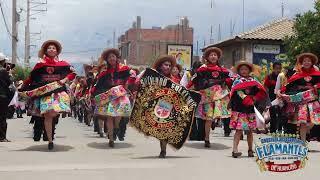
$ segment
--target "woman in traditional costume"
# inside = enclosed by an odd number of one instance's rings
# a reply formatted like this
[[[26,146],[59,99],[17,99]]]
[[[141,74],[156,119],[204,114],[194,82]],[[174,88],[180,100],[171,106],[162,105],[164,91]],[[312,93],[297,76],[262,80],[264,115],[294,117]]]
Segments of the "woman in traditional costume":
[[[48,139],[49,143],[48,145],[48,149],[51,150],[54,148],[52,131],[53,127],[53,119],[57,117],[61,113],[66,112],[70,112],[70,98],[66,90],[65,84],[70,81],[74,79],[76,74],[70,64],[64,60],[60,60],[58,56],[61,52],[62,48],[61,44],[55,40],[49,40],[44,42],[39,53],[40,57],[42,57],[41,61],[37,63],[31,72],[30,77],[26,80],[24,82],[23,86],[33,90],[26,92],[27,95],[33,98],[33,110],[32,114],[39,116],[44,117],[44,124]]]
[[[316,65],[318,61],[318,57],[311,53],[303,53],[297,57],[297,64],[301,67],[297,71],[288,81],[286,86],[282,90],[280,96],[284,99],[293,107],[290,112],[293,112],[294,115],[290,122],[296,124],[299,128],[301,140],[306,141],[307,139],[307,135],[310,131],[314,125],[320,125],[320,108],[318,90],[320,86],[320,71],[313,66]],[[319,133],[318,133],[314,133],[317,137]]]
[[[131,95],[127,89],[128,84],[133,82],[129,81],[130,73],[130,69],[127,65],[120,64],[120,54],[119,50],[115,49],[107,49],[101,54],[101,58],[107,62],[106,70],[102,71],[97,77],[97,81],[96,85],[92,89],[91,93],[95,96],[96,104],[95,114],[101,119],[106,119],[107,123],[109,142],[109,146],[113,148],[114,146],[114,136],[119,130],[119,124],[122,117],[129,117],[132,109],[132,106],[130,100]]]
[[[230,72],[225,68],[219,65],[219,60],[222,55],[222,50],[215,47],[209,48],[205,51],[203,56],[206,61],[206,63],[197,70],[192,80],[193,85],[198,88],[195,89],[201,92],[201,101],[196,112],[196,117],[205,120],[205,147],[210,148],[210,131],[213,121],[220,119],[222,119],[228,128],[229,130],[229,125],[231,112],[228,107],[229,99],[230,101],[228,85],[230,88],[232,81],[230,77]],[[230,134],[230,130],[224,133],[226,135]]]
[[[154,69],[161,74],[166,77],[170,79],[171,77],[172,68],[176,66],[176,62],[174,58],[175,57],[169,56],[161,56],[155,61],[153,65],[153,69]],[[165,158],[166,156],[166,150],[168,142],[164,139],[165,140],[160,140],[160,146],[161,152],[160,150],[159,158]]]
[[[254,157],[253,148],[253,130],[255,130],[257,126],[256,116],[254,108],[260,101],[268,98],[265,88],[256,80],[249,75],[253,70],[253,65],[245,61],[241,61],[236,65],[236,70],[240,76],[234,81],[232,87],[230,95],[231,98],[230,103],[232,112],[231,117],[230,127],[236,130],[234,137],[233,144],[233,148],[232,157],[236,158],[242,155],[242,153],[238,151],[238,147],[240,140],[243,131],[247,131],[248,151],[248,157]]]
[[[181,78],[182,78],[181,75],[182,70],[182,66],[178,64],[177,64],[172,68],[171,77],[172,81],[178,84],[180,84]]]

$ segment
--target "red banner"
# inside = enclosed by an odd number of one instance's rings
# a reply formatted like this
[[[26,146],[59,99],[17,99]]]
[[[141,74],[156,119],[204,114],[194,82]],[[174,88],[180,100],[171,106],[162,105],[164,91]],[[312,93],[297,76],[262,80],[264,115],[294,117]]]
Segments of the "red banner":
[[[300,159],[299,161],[296,161],[291,164],[276,164],[273,162],[266,162],[267,166],[268,166],[268,170],[272,172],[288,172],[293,171],[299,169],[301,163]]]

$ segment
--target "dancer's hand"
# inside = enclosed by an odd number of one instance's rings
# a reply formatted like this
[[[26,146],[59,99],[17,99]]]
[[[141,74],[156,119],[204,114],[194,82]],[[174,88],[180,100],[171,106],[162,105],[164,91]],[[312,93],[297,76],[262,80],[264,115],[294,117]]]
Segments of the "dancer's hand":
[[[18,95],[25,98],[29,96],[25,93],[27,92],[18,92]]]
[[[248,96],[246,96],[243,100],[243,105],[247,106],[251,106],[254,105],[254,101],[252,97]]]
[[[67,83],[68,79],[67,78],[63,78],[65,79],[60,80],[60,83],[63,85]]]
[[[287,101],[288,101],[290,100],[290,96],[285,94],[280,94],[280,97],[279,95],[280,99]]]

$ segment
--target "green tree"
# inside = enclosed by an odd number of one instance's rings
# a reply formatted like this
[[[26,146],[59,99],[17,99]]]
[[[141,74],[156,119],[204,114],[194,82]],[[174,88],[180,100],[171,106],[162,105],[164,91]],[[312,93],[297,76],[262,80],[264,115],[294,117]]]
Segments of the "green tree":
[[[285,45],[289,61],[290,61],[292,66],[295,63],[296,59],[295,57],[300,54],[306,52],[310,52],[316,54],[319,58],[320,56],[320,1],[316,1],[315,4],[314,9],[312,12],[311,10],[303,14],[297,14],[295,19],[294,30],[294,35],[285,39]]]
[[[30,75],[31,70],[30,68],[26,68],[21,66],[16,66],[13,73],[14,81],[26,80],[25,79]]]

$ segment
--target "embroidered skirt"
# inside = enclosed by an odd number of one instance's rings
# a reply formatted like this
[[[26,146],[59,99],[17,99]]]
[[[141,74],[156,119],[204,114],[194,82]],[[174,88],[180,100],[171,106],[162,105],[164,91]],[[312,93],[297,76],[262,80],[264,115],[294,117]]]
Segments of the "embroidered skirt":
[[[71,112],[70,105],[70,98],[68,94],[64,91],[61,92],[55,93],[54,93],[49,96],[42,97],[38,98],[33,101],[32,111],[32,115],[36,116],[40,116],[48,112],[53,111],[58,113],[67,112]]]
[[[96,103],[95,114],[98,115],[102,116],[121,117],[129,117],[131,113],[132,109],[132,103],[130,99],[130,93],[126,91],[123,87],[124,86],[117,86],[112,88],[106,92],[98,95],[95,97]]]
[[[301,124],[311,124],[320,125],[320,106],[319,101],[315,101],[305,104],[298,105],[298,107],[296,113],[296,121],[298,125]]]
[[[310,125],[311,124],[320,125],[320,105],[317,94],[312,90],[306,90],[308,91],[301,92],[294,95],[290,95],[289,106],[290,108],[291,106],[291,110],[288,109],[289,111],[294,113],[294,117],[291,121],[291,123],[299,125],[302,124],[306,124]]]
[[[228,106],[230,100],[229,96],[229,92],[228,89],[223,89],[220,85],[216,85],[204,90],[200,91],[202,98],[201,96],[201,101],[198,106],[197,110],[195,114],[195,117],[205,120],[214,120],[218,118],[229,118],[231,114],[231,112]]]
[[[250,114],[238,112],[233,111],[231,115],[230,128],[237,130],[253,130],[257,128],[257,122],[255,113],[250,113]]]

